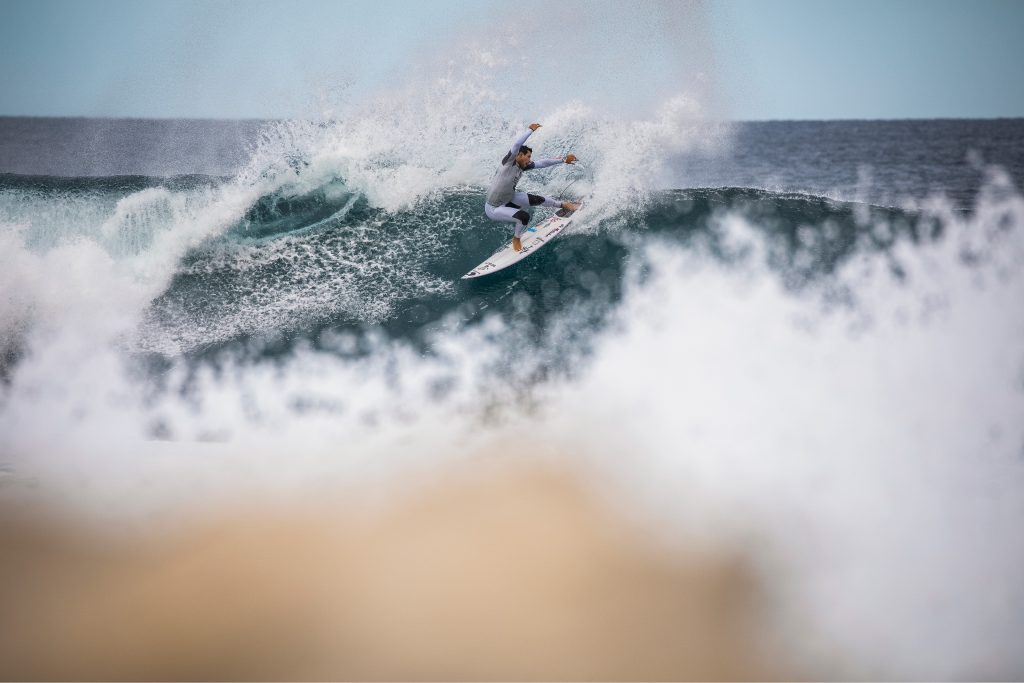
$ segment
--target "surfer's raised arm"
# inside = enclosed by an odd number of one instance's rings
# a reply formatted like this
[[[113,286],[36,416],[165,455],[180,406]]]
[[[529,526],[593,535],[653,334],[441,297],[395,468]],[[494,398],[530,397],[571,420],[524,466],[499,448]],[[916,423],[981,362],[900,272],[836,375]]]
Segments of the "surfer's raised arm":
[[[504,158],[502,163],[505,164],[511,159],[516,157],[519,153],[521,147],[526,144],[527,139],[542,125],[538,123],[532,123],[529,127],[514,140],[510,148],[510,152]]]
[[[508,164],[517,157],[520,153],[531,134],[542,126],[538,123],[531,123],[528,128],[515,139],[510,147],[509,151],[502,160],[502,165]],[[535,161],[529,161],[523,166],[523,170],[532,170],[545,168],[563,163],[572,164],[578,159],[570,152],[565,158],[556,158],[542,159]]]
[[[531,123],[527,130],[520,134],[513,142],[507,155],[503,158],[502,163],[507,164],[518,155],[532,133],[542,126],[538,123]],[[531,161],[523,170],[532,170],[545,168],[563,163],[572,164],[577,160],[575,154],[569,153],[565,158],[556,158],[542,159],[535,161]]]

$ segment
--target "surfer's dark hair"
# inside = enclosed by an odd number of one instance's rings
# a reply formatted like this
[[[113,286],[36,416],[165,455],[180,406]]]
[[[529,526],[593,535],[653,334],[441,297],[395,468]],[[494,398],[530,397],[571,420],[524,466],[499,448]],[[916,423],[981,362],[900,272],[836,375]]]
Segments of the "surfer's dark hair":
[[[521,145],[518,153],[523,154],[527,154],[532,153],[532,148],[529,147],[525,145]]]

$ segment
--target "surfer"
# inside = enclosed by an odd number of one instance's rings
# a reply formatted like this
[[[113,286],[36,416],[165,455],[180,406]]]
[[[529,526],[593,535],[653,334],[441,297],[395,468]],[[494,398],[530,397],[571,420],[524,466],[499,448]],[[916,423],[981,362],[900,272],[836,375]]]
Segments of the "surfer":
[[[502,160],[501,165],[492,182],[487,195],[485,206],[485,213],[490,220],[509,222],[516,224],[512,245],[517,253],[522,247],[520,238],[531,217],[525,207],[541,205],[548,207],[558,207],[574,212],[579,205],[572,202],[565,202],[552,198],[520,191],[516,191],[516,186],[524,171],[549,167],[560,163],[573,164],[576,160],[575,154],[569,153],[563,158],[555,158],[532,161],[532,149],[524,144],[530,135],[542,126],[538,123],[532,123],[527,130],[517,137]]]

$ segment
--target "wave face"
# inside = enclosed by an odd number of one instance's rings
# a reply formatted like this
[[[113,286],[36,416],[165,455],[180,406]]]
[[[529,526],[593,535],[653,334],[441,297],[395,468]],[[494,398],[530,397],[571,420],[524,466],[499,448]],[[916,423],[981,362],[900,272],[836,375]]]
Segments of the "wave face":
[[[624,506],[675,534],[772,549],[761,559],[777,582],[779,634],[801,634],[800,655],[820,671],[838,662],[851,677],[1010,677],[1023,671],[1024,597],[1018,524],[1024,511],[1024,205],[1019,189],[1024,133],[1019,122],[924,122],[924,145],[899,134],[910,122],[721,125],[687,97],[668,98],[648,117],[610,119],[574,102],[555,109],[532,141],[539,157],[575,151],[586,164],[528,174],[523,189],[584,198],[588,206],[570,231],[514,268],[472,282],[458,279],[510,237],[508,228],[483,217],[484,191],[504,146],[525,122],[506,120],[463,79],[450,77],[355,108],[345,117],[263,124],[232,169],[186,175],[7,174],[0,176],[0,461],[5,476],[34,483],[77,504],[127,514],[195,503],[197,497],[223,490],[304,491],[328,481],[353,484],[479,457],[480,452],[549,453],[600,470]],[[970,158],[971,141],[1005,141]]]
[[[513,269],[479,281],[462,283],[459,277],[508,239],[508,229],[482,216],[483,190],[470,187],[437,190],[408,207],[387,211],[337,177],[309,190],[279,189],[263,195],[252,193],[240,216],[220,226],[219,232],[189,241],[167,274],[166,285],[144,308],[144,321],[127,345],[133,351],[150,351],[171,357],[262,340],[279,351],[281,340],[315,342],[324,331],[386,330],[390,338],[412,340],[453,319],[465,324],[493,314],[509,321],[528,308],[530,322],[541,332],[584,303],[598,316],[585,334],[592,335],[620,300],[626,269],[647,244],[664,242],[695,249],[729,267],[736,259],[721,228],[724,216],[747,220],[769,245],[768,262],[787,287],[795,289],[822,282],[857,254],[886,252],[897,240],[930,241],[941,236],[942,223],[923,228],[920,209],[883,207],[804,194],[744,188],[679,189],[648,192],[633,206],[605,208],[580,229]],[[174,233],[175,224],[218,209],[230,187],[226,180],[204,176],[77,178],[6,176],[0,182],[9,221],[17,226],[20,213],[31,222],[19,232],[25,249],[50,252],[61,245],[100,246],[116,271],[155,258],[156,243]],[[67,232],[62,222],[74,215],[75,229]],[[551,212],[540,210],[535,222]]]
[[[412,340],[453,319],[465,324],[493,314],[508,322],[528,310],[530,324],[541,333],[583,304],[596,315],[580,334],[592,336],[619,299],[630,254],[652,240],[665,240],[683,245],[699,244],[727,265],[734,258],[723,245],[718,223],[724,212],[747,218],[776,243],[770,261],[789,286],[798,287],[827,276],[868,242],[881,251],[899,234],[917,240],[916,212],[859,206],[817,197],[734,188],[652,192],[642,208],[610,212],[583,230],[538,253],[521,267],[477,282],[462,283],[460,277],[508,239],[507,228],[480,216],[485,194],[477,189],[446,190],[417,202],[416,207],[392,212],[372,208],[362,196],[348,191],[342,182],[296,197],[263,196],[225,235],[190,252],[168,289],[151,307],[143,347],[159,351],[189,351],[269,335],[280,338],[314,340],[325,330],[356,333],[369,327],[385,329],[390,338]],[[823,238],[810,241],[799,231],[809,223],[829,226]],[[875,220],[891,223],[895,234],[879,241],[872,232]]]

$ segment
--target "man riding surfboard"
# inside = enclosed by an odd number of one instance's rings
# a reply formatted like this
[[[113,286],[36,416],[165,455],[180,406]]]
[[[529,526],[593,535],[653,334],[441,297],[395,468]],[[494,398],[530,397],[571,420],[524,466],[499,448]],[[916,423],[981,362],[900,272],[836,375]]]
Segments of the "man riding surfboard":
[[[516,186],[524,171],[543,168],[562,163],[573,164],[576,160],[575,154],[569,153],[563,158],[555,158],[532,161],[532,149],[524,144],[530,135],[542,126],[538,123],[531,123],[527,130],[517,137],[504,157],[488,191],[485,206],[485,213],[490,220],[509,222],[516,224],[512,245],[516,253],[522,249],[520,238],[531,217],[525,207],[541,205],[548,207],[558,207],[574,212],[580,206],[572,202],[565,202],[552,198],[515,190]]]

